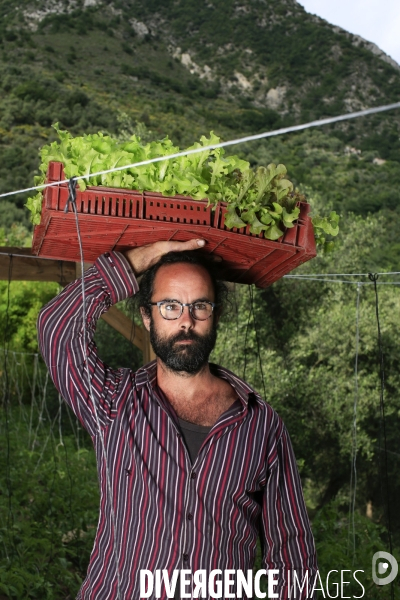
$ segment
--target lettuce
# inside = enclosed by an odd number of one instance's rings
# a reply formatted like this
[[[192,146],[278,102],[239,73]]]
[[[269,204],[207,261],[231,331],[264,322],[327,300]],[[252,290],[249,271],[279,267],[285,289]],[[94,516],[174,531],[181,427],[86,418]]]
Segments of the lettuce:
[[[89,183],[93,186],[103,186],[159,192],[166,196],[185,195],[197,200],[207,199],[213,207],[221,200],[229,204],[225,220],[226,228],[241,228],[250,225],[250,232],[257,234],[263,232],[267,239],[277,240],[283,233],[283,228],[291,227],[300,212],[296,204],[301,195],[293,191],[293,185],[286,177],[286,166],[272,164],[252,170],[248,162],[234,155],[226,156],[224,149],[219,148],[168,160],[91,177]],[[180,152],[168,137],[144,144],[136,134],[124,142],[101,133],[73,137],[69,132],[62,130],[55,124],[59,139],[40,149],[40,176],[34,178],[36,184],[44,184],[49,161],[63,162],[66,178],[77,177],[79,189],[84,190],[89,182],[81,177],[102,171]],[[40,223],[42,193],[28,199],[26,206],[31,212],[31,219],[34,224]],[[209,138],[204,136],[189,149],[197,149],[219,143],[220,139],[212,131]],[[331,235],[335,235],[335,222],[330,218],[329,225],[323,220],[318,222],[318,226]]]

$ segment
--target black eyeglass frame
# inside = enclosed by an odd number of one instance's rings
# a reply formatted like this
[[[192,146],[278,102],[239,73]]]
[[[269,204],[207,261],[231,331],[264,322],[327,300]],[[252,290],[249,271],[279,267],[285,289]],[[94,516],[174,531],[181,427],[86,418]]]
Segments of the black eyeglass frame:
[[[149,302],[148,304],[151,306],[158,306],[159,312],[163,319],[168,320],[177,320],[182,316],[185,305],[189,308],[189,312],[192,318],[199,321],[205,321],[209,319],[213,314],[214,310],[218,305],[212,302],[204,300],[198,300],[192,303],[182,303],[176,300],[163,300],[156,302]],[[168,318],[163,316],[161,312],[161,305],[170,303],[175,303],[180,305],[181,309],[180,315],[176,317],[168,319]],[[209,316],[205,319],[200,319],[196,318],[192,312],[192,306],[199,303],[208,304],[213,308]]]

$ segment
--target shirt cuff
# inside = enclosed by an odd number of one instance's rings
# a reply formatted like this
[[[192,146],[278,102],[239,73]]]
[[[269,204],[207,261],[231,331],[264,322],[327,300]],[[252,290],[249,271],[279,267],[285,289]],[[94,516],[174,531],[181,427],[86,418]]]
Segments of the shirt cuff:
[[[137,293],[139,288],[133,269],[124,255],[119,252],[106,252],[97,259],[94,264],[105,283],[109,292],[112,304],[119,302]]]

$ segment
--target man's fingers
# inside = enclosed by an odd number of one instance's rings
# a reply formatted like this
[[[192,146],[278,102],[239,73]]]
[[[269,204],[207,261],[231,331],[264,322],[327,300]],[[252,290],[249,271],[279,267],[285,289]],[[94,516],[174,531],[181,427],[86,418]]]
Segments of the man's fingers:
[[[170,249],[167,251],[182,251],[198,249],[205,246],[206,243],[204,239],[192,239],[186,242],[170,242]]]
[[[164,252],[176,251],[180,251],[191,250],[202,248],[205,246],[206,242],[204,239],[198,238],[200,239],[193,239],[186,242],[169,242],[168,250]],[[217,255],[210,254],[208,257],[211,261],[218,262],[222,262],[222,258]]]
[[[205,239],[195,238],[185,242],[177,241],[161,241],[128,250],[125,255],[137,275],[141,274],[152,266],[165,254],[172,251],[183,251],[199,249],[204,247],[206,243]]]
[[[205,239],[198,238],[200,239],[193,239],[186,242],[170,242],[171,245],[166,252],[173,251],[181,251],[199,249],[204,247],[206,243]],[[222,262],[222,257],[212,254],[210,254],[206,257],[213,262],[219,263]]]

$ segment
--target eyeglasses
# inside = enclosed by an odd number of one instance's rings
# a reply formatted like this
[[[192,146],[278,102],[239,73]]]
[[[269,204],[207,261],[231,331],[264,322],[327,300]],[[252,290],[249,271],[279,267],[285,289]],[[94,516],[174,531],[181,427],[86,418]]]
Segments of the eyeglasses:
[[[190,315],[196,320],[203,321],[211,317],[214,309],[217,305],[214,303],[207,301],[198,301],[191,303],[184,303],[174,300],[164,300],[156,302],[150,302],[149,305],[154,306],[158,306],[160,314],[164,319],[171,320],[179,319],[183,313],[184,306],[188,306]]]

